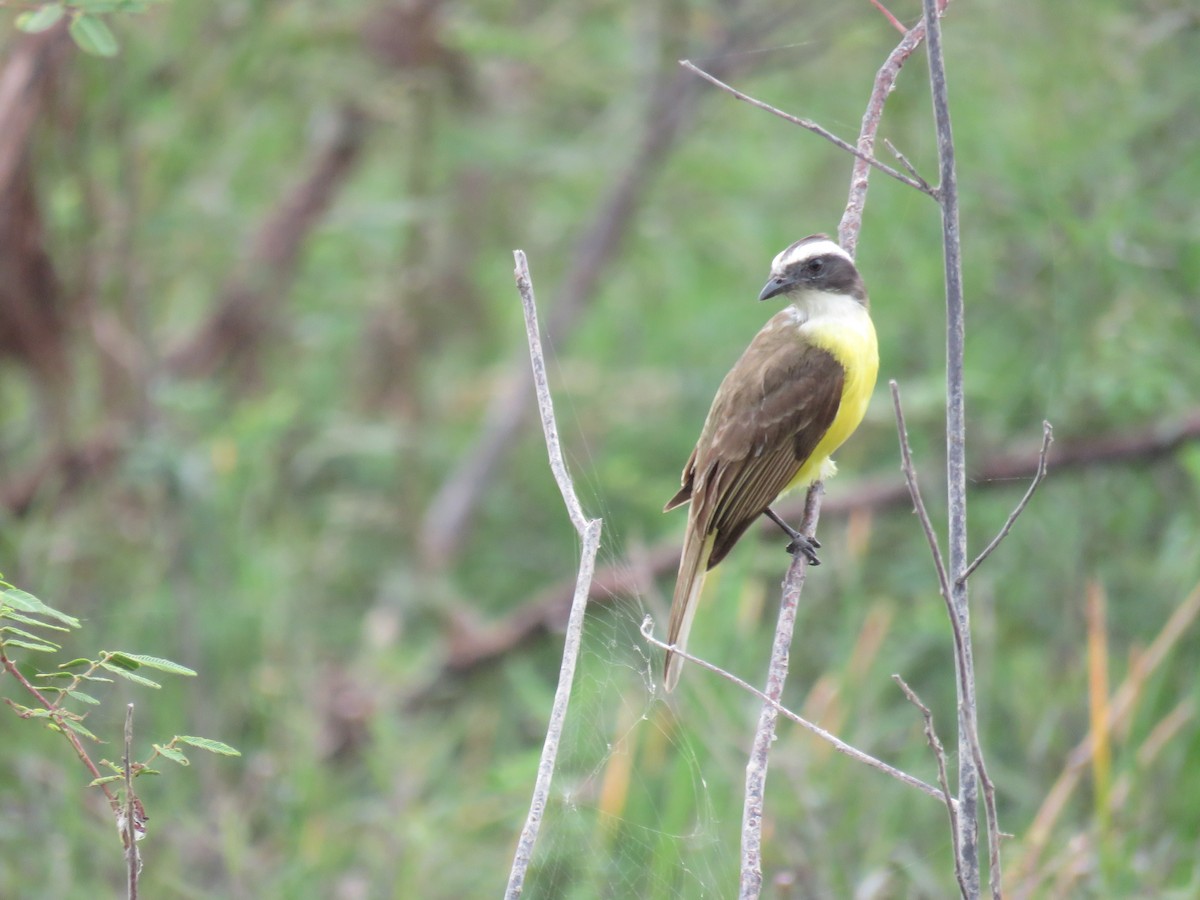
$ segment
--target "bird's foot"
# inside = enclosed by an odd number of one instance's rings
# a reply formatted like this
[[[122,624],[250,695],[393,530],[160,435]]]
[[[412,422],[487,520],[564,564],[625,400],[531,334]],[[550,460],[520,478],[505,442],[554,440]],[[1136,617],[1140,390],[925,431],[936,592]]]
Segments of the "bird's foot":
[[[815,551],[822,545],[814,538],[810,538],[796,532],[791,541],[787,546],[787,551],[794,556],[801,554],[805,557],[810,565],[815,566],[821,565]]]

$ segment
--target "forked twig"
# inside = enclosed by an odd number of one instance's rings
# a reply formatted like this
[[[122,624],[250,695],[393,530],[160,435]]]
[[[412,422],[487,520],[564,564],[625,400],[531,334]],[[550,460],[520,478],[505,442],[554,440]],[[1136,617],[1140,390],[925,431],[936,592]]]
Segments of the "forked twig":
[[[899,674],[893,674],[892,678],[899,686],[909,701],[918,708],[922,715],[925,735],[927,742],[934,754],[937,766],[939,783],[947,810],[952,834],[957,833],[957,814],[956,803],[950,790],[947,774],[944,748],[934,729],[931,711]],[[961,893],[966,897],[967,891],[957,854],[955,854],[955,870]]]
[[[959,582],[965,582],[979,566],[999,545],[1011,530],[1016,520],[1028,504],[1037,488],[1047,475],[1047,455],[1053,439],[1053,429],[1048,421],[1043,421],[1043,440],[1038,460],[1038,468],[1025,494],[1010,514],[1000,531],[993,539],[965,570],[959,578]]]
[[[716,674],[773,707],[778,713],[828,743],[838,752],[894,778],[899,781],[916,789],[936,800],[943,801],[948,797],[946,792],[898,769],[858,749],[791,710],[733,673],[656,638],[653,633],[654,623],[652,617],[646,615],[641,628],[642,635],[649,644],[664,650],[669,649],[684,659]],[[949,802],[953,805],[954,801],[951,796]]]
[[[893,379],[888,382],[892,394],[894,411],[897,423],[902,460],[902,470],[912,501],[930,548],[938,578],[941,593],[947,604],[951,603],[949,580],[936,532],[922,498],[911,454],[911,450],[897,382]]]
[[[547,730],[528,816],[519,838],[505,895],[506,900],[516,900],[521,894],[533,850],[548,801],[560,741],[567,714],[575,670],[582,641],[584,618],[601,535],[602,520],[585,518],[561,450],[541,345],[534,294],[525,254],[518,249],[514,253],[517,285],[522,300],[534,380],[551,469],[562,495],[570,518],[582,540],[581,558],[571,610],[566,631],[558,684]]]
[[[681,60],[680,65],[698,75],[736,98],[814,133],[900,182],[929,195],[933,196],[933,190],[928,184],[905,175],[833,134],[825,128],[810,120],[794,116],[764,102],[745,94],[694,65],[690,60]]]

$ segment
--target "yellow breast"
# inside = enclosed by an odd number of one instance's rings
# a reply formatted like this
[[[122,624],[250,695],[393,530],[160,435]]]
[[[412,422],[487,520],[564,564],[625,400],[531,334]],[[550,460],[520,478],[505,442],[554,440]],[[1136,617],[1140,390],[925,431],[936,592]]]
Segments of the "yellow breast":
[[[790,487],[804,486],[818,479],[829,477],[835,470],[829,457],[856,430],[863,418],[875,385],[878,369],[878,346],[876,334],[867,309],[849,297],[826,294],[808,298],[798,328],[800,340],[829,351],[845,369],[845,379],[840,407],[829,429],[792,481]]]

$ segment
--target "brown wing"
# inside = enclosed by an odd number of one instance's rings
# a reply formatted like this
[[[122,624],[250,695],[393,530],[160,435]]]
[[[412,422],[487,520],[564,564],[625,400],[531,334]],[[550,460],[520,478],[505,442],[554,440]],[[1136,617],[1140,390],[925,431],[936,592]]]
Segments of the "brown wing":
[[[839,409],[844,382],[844,369],[828,351],[799,345],[787,311],[774,318],[759,334],[722,383],[684,477],[684,488],[672,503],[690,498],[694,505],[691,524],[700,534],[718,533],[707,567],[718,564],[741,536],[791,482],[829,428]]]

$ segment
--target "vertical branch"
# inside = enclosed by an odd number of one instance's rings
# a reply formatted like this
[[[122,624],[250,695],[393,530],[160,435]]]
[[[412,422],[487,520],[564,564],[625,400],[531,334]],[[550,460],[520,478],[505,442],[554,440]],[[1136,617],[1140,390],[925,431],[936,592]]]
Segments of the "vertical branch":
[[[964,370],[964,304],[955,158],[938,5],[938,0],[924,0],[923,4],[933,106],[938,142],[939,168],[939,198],[942,211],[946,300],[947,366],[947,396],[946,419],[949,532],[950,605],[956,631],[962,638],[956,645],[959,771],[957,832],[954,841],[962,884],[969,898],[979,897],[980,888],[978,837],[978,794],[981,780],[987,794],[991,888],[993,896],[1000,897],[998,842],[993,796],[986,772],[978,738],[975,686],[966,573],[969,562],[967,554]]]
[[[793,636],[797,606],[804,585],[808,564],[803,554],[795,554],[784,580],[781,605],[773,645],[764,701],[747,765],[743,809],[739,899],[750,900],[760,897],[762,885],[761,855],[762,823],[766,782],[770,750],[775,738],[775,727],[788,669],[789,651]],[[801,532],[810,536],[815,532],[823,489],[821,482],[815,482],[808,492],[804,518],[800,527]]]
[[[139,803],[133,791],[132,753],[134,704],[130,702],[127,706],[124,734],[124,745],[123,768],[125,791],[123,815],[119,820],[121,826],[127,867],[127,892],[128,900],[138,900],[138,879],[141,868],[141,857],[136,843],[139,837],[138,816]]]
[[[561,492],[571,520],[583,542],[580,564],[566,632],[558,683],[545,738],[529,812],[518,842],[505,895],[506,900],[519,899],[549,797],[559,745],[566,718],[576,665],[582,640],[583,625],[601,534],[601,519],[585,519],[561,450],[541,345],[533,287],[524,252],[517,250],[514,254],[516,265],[516,279],[523,305],[530,354],[538,403],[552,472]]]

